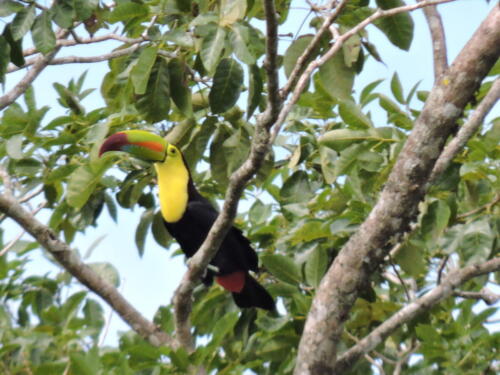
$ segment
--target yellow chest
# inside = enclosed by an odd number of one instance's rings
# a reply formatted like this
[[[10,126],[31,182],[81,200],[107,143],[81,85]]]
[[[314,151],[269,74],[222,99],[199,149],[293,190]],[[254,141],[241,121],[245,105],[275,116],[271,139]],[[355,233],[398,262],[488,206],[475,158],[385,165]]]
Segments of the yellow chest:
[[[165,163],[155,163],[155,168],[158,176],[159,196],[161,212],[165,221],[172,223],[181,219],[186,209],[188,200],[188,187],[189,174],[182,160],[167,160]]]

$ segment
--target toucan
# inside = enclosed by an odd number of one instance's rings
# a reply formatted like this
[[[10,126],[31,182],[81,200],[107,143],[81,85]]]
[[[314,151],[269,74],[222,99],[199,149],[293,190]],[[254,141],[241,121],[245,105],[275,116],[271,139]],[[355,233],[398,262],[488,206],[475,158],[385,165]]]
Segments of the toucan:
[[[144,130],[129,130],[116,133],[106,138],[99,150],[99,156],[111,151],[120,151],[128,153],[137,158],[154,163],[157,175],[160,209],[166,229],[177,241],[188,258],[194,255],[206,237],[218,215],[217,211],[209,201],[200,194],[194,185],[190,171],[184,158],[178,147],[167,142],[163,137]],[[204,284],[209,284],[214,280],[225,289],[231,292],[236,305],[242,308],[256,307],[271,311],[275,310],[275,304],[273,299],[263,286],[258,283],[249,273],[249,271],[258,272],[258,256],[249,241],[238,228],[232,226],[214,257],[210,263],[213,267],[208,268],[203,279]]]

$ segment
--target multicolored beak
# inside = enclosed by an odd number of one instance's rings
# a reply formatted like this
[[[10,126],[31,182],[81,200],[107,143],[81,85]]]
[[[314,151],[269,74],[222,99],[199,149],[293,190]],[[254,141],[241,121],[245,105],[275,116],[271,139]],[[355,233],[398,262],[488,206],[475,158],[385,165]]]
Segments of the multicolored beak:
[[[142,160],[154,162],[162,161],[165,159],[168,142],[160,136],[150,132],[141,130],[129,130],[116,133],[107,138],[101,146],[99,152],[100,158],[104,153],[112,151],[120,151],[128,153]]]

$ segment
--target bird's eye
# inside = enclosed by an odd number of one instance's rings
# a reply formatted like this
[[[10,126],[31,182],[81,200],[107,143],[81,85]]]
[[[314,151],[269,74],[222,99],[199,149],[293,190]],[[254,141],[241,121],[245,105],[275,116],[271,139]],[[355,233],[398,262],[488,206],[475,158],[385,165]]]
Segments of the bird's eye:
[[[175,155],[176,153],[176,149],[172,147],[171,147],[169,151],[170,151],[170,154]]]

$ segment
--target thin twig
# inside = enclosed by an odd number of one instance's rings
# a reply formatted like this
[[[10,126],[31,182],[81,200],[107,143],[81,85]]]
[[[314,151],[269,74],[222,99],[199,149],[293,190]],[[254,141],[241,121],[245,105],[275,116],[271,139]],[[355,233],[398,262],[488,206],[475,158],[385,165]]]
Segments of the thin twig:
[[[25,75],[9,92],[4,95],[0,97],[0,110],[5,108],[14,102],[17,98],[23,94],[37,77],[47,66],[51,61],[57,53],[61,47],[56,47],[53,51],[49,53],[45,56],[40,56],[32,63],[32,67]],[[67,31],[62,34],[64,38],[68,33]]]
[[[400,375],[402,371],[403,367],[403,366],[408,360],[413,353],[419,348],[420,344],[418,343],[412,342],[412,345],[405,352],[401,354],[400,358],[397,362],[394,370],[393,375]]]
[[[120,35],[113,33],[87,38],[78,37],[78,40],[70,39],[57,39],[56,43],[56,47],[69,47],[87,44],[91,44],[98,43],[111,40],[118,41],[128,44],[132,45],[143,42],[146,39],[142,38],[130,38]],[[40,53],[36,48],[32,47],[27,49],[23,51],[23,56],[26,57]],[[21,69],[16,67],[15,70],[13,66],[9,66],[7,73]]]
[[[11,178],[5,167],[2,165],[0,165],[0,177],[3,181],[4,189],[4,194],[6,194],[10,196],[13,196],[14,192],[13,191],[13,186]]]
[[[55,58],[50,61],[47,65],[58,65],[80,63],[94,63],[111,60],[112,59],[130,54],[137,50],[139,48],[139,44],[136,44],[130,47],[116,50],[112,52],[106,54],[94,56],[67,56],[59,58]],[[9,72],[13,72],[34,64],[38,61],[39,57],[38,57],[27,60],[24,66],[20,68],[13,66],[9,66]]]
[[[337,53],[345,42],[351,37],[364,29],[378,19],[395,15],[401,13],[412,11],[423,7],[455,1],[456,0],[427,0],[416,4],[408,5],[394,8],[386,10],[378,9],[370,16],[337,38],[328,51],[321,57],[309,63],[303,72],[296,80],[291,75],[287,83],[281,92],[282,98],[285,99],[293,88],[292,96],[284,106],[274,126],[270,142],[274,142],[286,118],[300,97],[306,86],[313,72],[325,63]],[[298,60],[296,69],[299,71],[302,67]],[[307,48],[301,57],[305,55],[309,48]],[[326,27],[324,22],[323,26],[328,29],[329,25]],[[344,3],[341,3],[337,6],[339,7]]]
[[[301,75],[302,70],[312,55],[314,50],[318,47],[322,37],[328,31],[330,26],[338,16],[349,0],[343,0],[338,4],[334,1],[331,2],[329,6],[331,10],[336,5],[335,9],[326,17],[322,25],[318,30],[310,43],[298,59],[293,70],[292,71],[287,82],[281,91],[281,96],[284,101],[287,98],[289,94],[295,87]]]
[[[492,201],[465,213],[461,214],[456,217],[459,221],[463,220],[470,216],[474,215],[484,210],[489,211],[493,207],[500,202],[500,193],[497,193]]]
[[[450,257],[451,256],[447,255],[441,260],[438,270],[437,277],[437,285],[440,285],[442,278],[443,272]]]
[[[455,288],[456,288],[473,278],[479,276],[500,270],[500,256],[485,262],[473,265],[452,271],[446,277],[441,284],[424,295],[401,309],[391,317],[386,320],[358,343],[342,354],[338,359],[336,364],[334,373],[342,373],[347,369],[362,355],[369,352],[374,348],[381,343],[393,332],[403,324],[410,321],[421,313],[428,310],[433,306],[453,294]]]
[[[6,254],[22,237],[26,232],[25,230],[22,230],[19,234],[6,245],[0,252],[0,257]]]
[[[482,300],[488,305],[492,305],[496,303],[496,302],[500,300],[500,294],[497,294],[493,292],[489,289],[485,287],[486,288],[482,288],[479,292],[461,291],[455,291],[454,294],[455,296],[468,299],[478,299]]]
[[[24,203],[30,200],[38,195],[43,192],[43,186],[39,186],[38,188],[31,192],[19,198],[18,201],[20,203]]]
[[[436,162],[430,177],[429,179],[429,183],[435,182],[436,178],[442,174],[450,164],[453,159],[469,140],[477,131],[483,122],[485,117],[493,107],[500,97],[500,78],[497,78],[494,82],[489,91],[476,108],[465,124],[463,124],[457,134],[447,145]]]
[[[443,76],[448,67],[446,42],[444,29],[442,20],[436,6],[428,6],[423,9],[431,35],[433,50],[434,70],[435,82],[442,76]],[[423,0],[416,0],[420,2]]]

